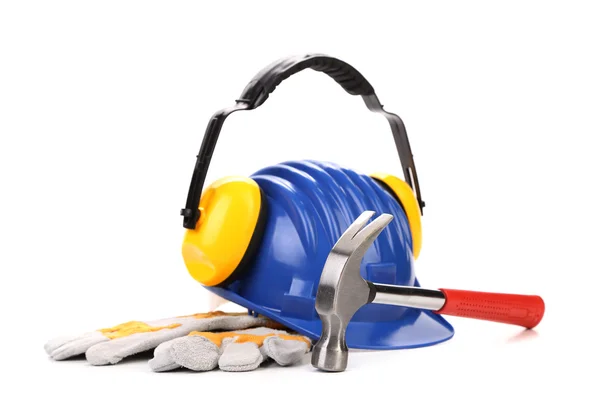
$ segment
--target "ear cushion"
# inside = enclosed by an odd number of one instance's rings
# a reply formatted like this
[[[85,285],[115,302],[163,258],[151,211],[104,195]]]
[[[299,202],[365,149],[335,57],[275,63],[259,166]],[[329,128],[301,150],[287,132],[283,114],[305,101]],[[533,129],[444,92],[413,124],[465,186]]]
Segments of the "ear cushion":
[[[194,230],[186,230],[182,246],[182,253],[186,267],[191,276],[205,286],[225,285],[233,280],[240,272],[256,250],[260,242],[266,215],[261,189],[255,181],[246,177],[227,177],[218,180],[206,188],[200,200],[199,208],[201,213],[200,218]]]
[[[403,208],[408,220],[411,232],[413,245],[413,255],[415,260],[419,257],[422,244],[422,231],[420,207],[412,189],[405,181],[393,175],[382,173],[377,173],[369,175],[374,179],[384,186],[399,202]]]

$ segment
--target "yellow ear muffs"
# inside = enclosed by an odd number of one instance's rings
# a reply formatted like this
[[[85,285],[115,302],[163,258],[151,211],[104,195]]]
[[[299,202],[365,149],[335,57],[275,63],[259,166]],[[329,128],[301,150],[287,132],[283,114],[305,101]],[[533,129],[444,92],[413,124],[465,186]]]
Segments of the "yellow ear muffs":
[[[265,215],[261,191],[258,185],[254,180],[244,177],[226,177],[216,181],[205,190],[199,202],[200,216],[195,228],[186,230],[182,247],[182,253],[186,267],[193,278],[206,286],[214,286],[228,283],[242,270],[244,265],[258,246],[262,235]]]
[[[409,224],[412,237],[413,247],[413,254],[415,261],[418,257],[421,249],[422,241],[422,235],[421,216],[419,204],[411,187],[406,182],[395,176],[383,173],[370,174],[372,178],[381,183],[390,190],[400,203],[407,217]]]

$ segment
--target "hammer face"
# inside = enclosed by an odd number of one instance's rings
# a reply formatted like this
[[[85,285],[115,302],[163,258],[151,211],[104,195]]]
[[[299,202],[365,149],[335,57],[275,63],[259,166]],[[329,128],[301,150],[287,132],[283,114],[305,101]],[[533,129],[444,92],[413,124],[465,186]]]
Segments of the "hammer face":
[[[323,324],[323,333],[320,339],[314,347],[312,355],[312,365],[324,371],[333,372],[338,372],[343,371],[347,368],[348,350],[345,339],[345,327],[341,321],[333,316],[329,318],[322,318]]]
[[[337,241],[330,253],[324,266],[316,296],[315,308],[322,322],[322,331],[320,339],[313,349],[312,362],[313,366],[326,371],[344,371],[347,365],[348,351],[345,336],[347,326],[354,314],[364,305],[372,301],[374,296],[373,288],[360,276],[360,264],[365,253],[379,234],[392,219],[392,215],[384,214],[365,227],[374,212],[368,211],[362,213]]]

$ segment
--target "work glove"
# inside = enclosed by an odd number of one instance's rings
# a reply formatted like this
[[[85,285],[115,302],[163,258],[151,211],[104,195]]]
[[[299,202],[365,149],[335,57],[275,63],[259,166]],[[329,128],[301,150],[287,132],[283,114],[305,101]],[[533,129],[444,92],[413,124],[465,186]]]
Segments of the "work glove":
[[[201,339],[211,334],[224,336],[231,335],[231,331],[237,332],[250,328],[262,327],[269,330],[267,334],[282,336],[284,327],[267,318],[241,313],[230,313],[219,311],[162,319],[148,322],[131,321],[108,328],[87,332],[77,336],[55,338],[47,342],[44,347],[50,357],[58,361],[84,354],[88,362],[93,365],[102,365],[115,364],[132,355],[154,349],[161,344],[174,343],[166,347],[173,349],[170,358],[166,358],[164,350],[149,363],[154,371],[164,371],[176,368],[177,365],[191,369],[199,370],[197,365],[207,365],[205,360],[213,359],[208,353],[203,353],[194,340],[186,344],[195,350],[194,356],[188,355],[187,359],[176,355],[183,344],[173,340],[179,338],[184,339],[193,332],[192,337]],[[286,346],[270,346],[274,348],[268,352],[269,356],[284,365],[288,365],[299,360],[296,346],[286,351]],[[229,368],[231,370],[249,370],[241,366]],[[195,364],[191,361],[195,356],[203,360]],[[232,341],[228,339],[221,342],[227,344]],[[223,360],[227,364],[228,356]],[[277,332],[274,328],[282,329]]]

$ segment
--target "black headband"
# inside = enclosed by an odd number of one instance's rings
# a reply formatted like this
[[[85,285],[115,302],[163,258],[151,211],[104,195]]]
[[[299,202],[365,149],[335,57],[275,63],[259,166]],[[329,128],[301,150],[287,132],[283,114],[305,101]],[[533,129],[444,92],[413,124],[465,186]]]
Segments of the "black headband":
[[[326,73],[333,79],[347,92],[352,95],[360,95],[369,110],[383,115],[389,122],[402,166],[405,181],[409,184],[415,193],[422,215],[425,204],[422,200],[415,166],[408,138],[404,124],[399,116],[384,110],[376,95],[372,86],[355,68],[341,60],[321,54],[310,54],[281,59],[262,69],[250,82],[243,91],[240,97],[233,106],[218,111],[210,118],[197,158],[190,185],[185,208],[181,210],[181,214],[184,218],[183,226],[188,229],[195,229],[200,213],[198,208],[203,187],[209,166],[221,129],[226,118],[234,112],[241,110],[251,110],[260,106],[283,80],[307,68]]]

